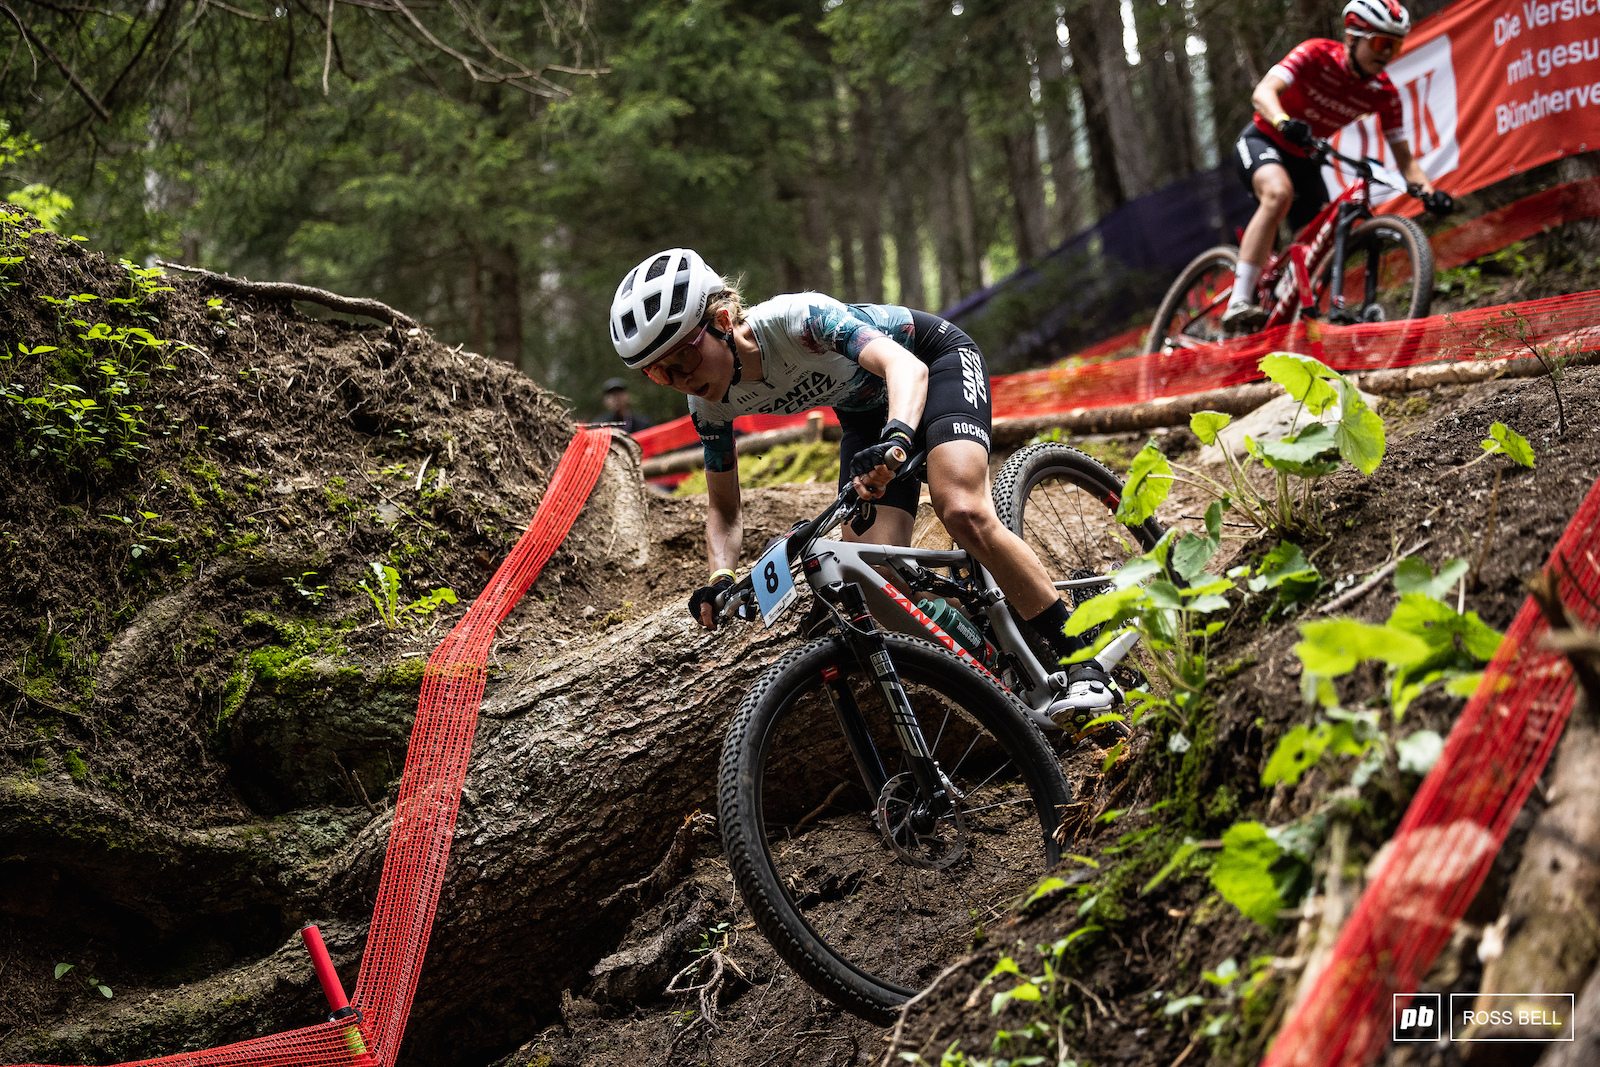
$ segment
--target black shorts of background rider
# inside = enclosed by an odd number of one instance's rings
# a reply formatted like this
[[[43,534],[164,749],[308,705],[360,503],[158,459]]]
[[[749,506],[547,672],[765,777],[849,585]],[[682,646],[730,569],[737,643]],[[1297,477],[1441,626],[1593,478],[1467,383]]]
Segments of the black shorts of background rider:
[[[992,413],[987,366],[975,342],[958,327],[932,314],[911,310],[915,339],[912,352],[929,367],[926,404],[912,444],[916,454],[953,440],[971,440],[989,451]],[[850,484],[850,458],[860,450],[877,443],[887,420],[887,405],[863,412],[836,411],[842,428],[839,489]],[[915,516],[920,492],[918,479],[908,477],[890,484],[876,505],[896,507]]]
[[[1252,181],[1255,171],[1265,164],[1275,163],[1285,167],[1294,189],[1294,199],[1287,217],[1290,227],[1296,233],[1311,221],[1330,199],[1320,164],[1310,159],[1293,155],[1283,150],[1257,128],[1252,121],[1241,133],[1234,146],[1233,165],[1236,173],[1254,198]]]

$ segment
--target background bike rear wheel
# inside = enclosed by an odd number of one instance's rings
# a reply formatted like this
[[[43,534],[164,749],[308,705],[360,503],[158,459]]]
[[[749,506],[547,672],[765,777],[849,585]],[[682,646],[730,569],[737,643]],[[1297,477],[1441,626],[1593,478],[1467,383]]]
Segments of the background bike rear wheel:
[[[1201,254],[1188,264],[1168,291],[1157,311],[1143,351],[1148,354],[1218,342],[1224,339],[1221,320],[1231,295],[1239,250],[1231,246],[1217,246]]]
[[[733,721],[723,752],[719,786],[719,820],[733,877],[758,926],[782,958],[813,987],[853,1014],[883,1023],[952,960],[970,949],[974,927],[988,924],[1061,858],[1054,834],[1071,791],[1041,735],[999,685],[928,642],[892,634],[885,636],[926,740],[958,801],[959,818],[946,816],[912,842],[907,832],[891,843],[873,812],[882,799],[897,827],[912,789],[903,775],[908,769],[874,676],[864,672],[841,637],[824,638],[784,657],[753,687]],[[883,797],[871,796],[842,737],[823,673],[850,686],[891,781]]]
[[[1344,311],[1352,322],[1383,322],[1428,316],[1434,289],[1435,264],[1431,244],[1415,220],[1399,216],[1380,215],[1353,226],[1347,239],[1343,285]],[[1313,283],[1319,315],[1326,321],[1338,321],[1334,316],[1331,287],[1333,260],[1331,256]]]

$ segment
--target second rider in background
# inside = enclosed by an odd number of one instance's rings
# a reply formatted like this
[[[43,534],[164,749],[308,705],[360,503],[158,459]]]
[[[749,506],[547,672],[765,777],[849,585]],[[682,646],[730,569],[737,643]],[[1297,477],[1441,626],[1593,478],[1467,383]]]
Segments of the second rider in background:
[[[1446,215],[1454,206],[1449,193],[1436,191],[1410,150],[1404,131],[1400,96],[1384,70],[1397,55],[1410,28],[1410,16],[1397,0],[1349,0],[1344,9],[1344,43],[1322,38],[1305,41],[1269,70],[1252,93],[1255,115],[1236,141],[1234,167],[1259,204],[1242,237],[1233,292],[1221,324],[1229,336],[1258,330],[1269,313],[1256,302],[1256,284],[1271,253],[1280,224],[1286,218],[1296,232],[1312,220],[1329,198],[1319,163],[1311,157],[1313,139],[1325,139],[1353,121],[1373,112],[1411,194],[1419,197],[1430,211]]]
[[[816,292],[778,296],[746,309],[737,290],[689,249],[670,249],[646,259],[626,275],[614,297],[610,317],[612,343],[627,366],[689,396],[690,414],[704,446],[708,495],[707,531],[710,577],[690,598],[689,611],[703,627],[716,628],[712,600],[733,583],[743,538],[741,497],[732,421],[747,413],[797,414],[818,406],[833,406],[842,427],[840,489],[852,484],[861,497],[876,501],[873,524],[858,535],[846,524],[845,540],[909,546],[919,494],[915,478],[894,483],[884,457],[896,445],[912,455],[925,448],[931,506],[953,539],[991,573],[1018,614],[1062,658],[1081,647],[1061,631],[1070,613],[1033,550],[999,521],[988,489],[991,410],[987,367],[975,343],[959,328],[936,316],[897,305],[846,304]],[[1112,705],[1117,695],[1109,677],[1092,663],[1071,667],[1064,691],[1049,711],[1060,723]]]

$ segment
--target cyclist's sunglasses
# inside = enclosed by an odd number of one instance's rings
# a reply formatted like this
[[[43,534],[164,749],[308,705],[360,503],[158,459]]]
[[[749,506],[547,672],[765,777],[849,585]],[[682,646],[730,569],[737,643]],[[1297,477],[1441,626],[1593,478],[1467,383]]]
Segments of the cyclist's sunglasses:
[[[1400,38],[1374,33],[1359,33],[1352,30],[1352,35],[1366,39],[1371,49],[1376,56],[1386,59],[1392,59],[1401,49],[1403,42]]]
[[[645,376],[657,384],[670,387],[680,380],[686,382],[699,366],[703,358],[697,347],[710,325],[709,319],[693,337],[672,349],[669,353],[642,370]]]

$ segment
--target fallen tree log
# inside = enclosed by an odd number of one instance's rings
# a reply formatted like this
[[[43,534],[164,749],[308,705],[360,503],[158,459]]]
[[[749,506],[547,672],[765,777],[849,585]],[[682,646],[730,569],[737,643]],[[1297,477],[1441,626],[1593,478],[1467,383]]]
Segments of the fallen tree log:
[[[755,678],[793,639],[793,630],[742,626],[706,634],[675,606],[611,631],[552,662],[512,663],[486,689],[440,906],[401,1052],[401,1063],[473,1064],[519,1042],[542,1020],[557,1018],[562,990],[584,988],[590,967],[613,950],[631,915],[647,902],[641,890],[617,892],[645,878],[667,854],[687,814],[715,808],[714,782],[725,724]],[[81,1062],[138,1058],[219,1044],[307,1024],[321,1018],[315,981],[292,930],[305,920],[324,924],[343,981],[351,989],[383,862],[392,810],[384,810],[336,856],[297,872],[316,886],[297,900],[277,952],[176,987],[120,991],[116,1000],[86,1004],[69,1025],[14,1033],[0,1040],[2,1062]]]

